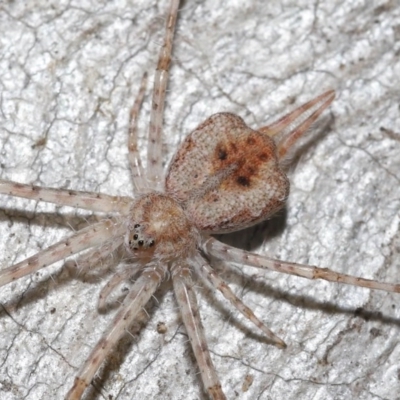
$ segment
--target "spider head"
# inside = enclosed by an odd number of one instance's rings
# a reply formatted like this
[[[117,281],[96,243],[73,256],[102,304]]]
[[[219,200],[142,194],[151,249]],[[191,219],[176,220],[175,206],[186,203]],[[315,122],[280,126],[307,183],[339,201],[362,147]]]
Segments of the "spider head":
[[[129,228],[125,241],[131,251],[138,253],[143,252],[150,252],[151,248],[155,246],[155,241],[153,237],[152,237],[146,233],[146,224],[141,224],[137,223],[132,226],[129,226]]]
[[[124,242],[128,253],[136,258],[149,260],[154,259],[169,261],[179,258],[187,258],[190,254],[195,252],[199,237],[199,233],[192,223],[188,220],[183,209],[175,200],[170,197],[160,193],[151,193],[140,197],[133,204],[131,211]]]

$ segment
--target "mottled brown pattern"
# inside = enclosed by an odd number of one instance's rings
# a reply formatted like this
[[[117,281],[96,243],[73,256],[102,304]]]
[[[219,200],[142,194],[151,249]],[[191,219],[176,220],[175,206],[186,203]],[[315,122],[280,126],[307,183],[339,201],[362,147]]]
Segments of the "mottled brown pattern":
[[[166,179],[166,191],[183,204],[191,219],[200,230],[212,233],[222,233],[244,228],[267,218],[273,214],[283,206],[289,191],[289,183],[279,164],[273,139],[248,127],[240,117],[227,113],[219,113],[210,117],[190,134],[182,144],[171,164]]]

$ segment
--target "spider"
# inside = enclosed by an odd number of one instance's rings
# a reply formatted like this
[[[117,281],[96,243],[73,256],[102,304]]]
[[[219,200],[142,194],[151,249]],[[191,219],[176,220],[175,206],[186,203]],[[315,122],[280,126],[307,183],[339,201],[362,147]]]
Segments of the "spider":
[[[218,289],[277,346],[284,347],[284,342],[274,334],[237,298],[208,265],[208,256],[261,268],[269,268],[310,278],[314,277],[385,290],[399,291],[399,286],[375,282],[338,274],[328,270],[277,261],[244,252],[220,243],[208,235],[239,230],[269,217],[283,205],[288,191],[287,181],[280,168],[296,141],[331,102],[334,96],[333,92],[328,91],[268,127],[256,128],[262,135],[257,134],[245,127],[240,118],[227,114],[218,114],[209,118],[187,137],[178,150],[170,166],[165,183],[165,195],[158,192],[164,190],[161,168],[161,136],[156,132],[160,127],[165,89],[156,76],[154,92],[162,98],[153,100],[151,127],[146,169],[143,165],[137,150],[136,121],[145,86],[143,82],[132,113],[132,122],[129,137],[129,156],[135,190],[135,198],[109,196],[90,193],[46,189],[4,181],[0,182],[2,193],[114,214],[105,221],[76,233],[73,237],[18,264],[2,271],[0,283],[5,284],[69,255],[90,248],[94,248],[78,258],[78,265],[94,263],[120,248],[124,249],[133,269],[142,271],[125,299],[108,332],[82,368],[68,398],[79,398],[109,351],[147,301],[162,279],[171,276],[184,321],[198,362],[205,388],[212,399],[225,398],[210,357],[198,313],[191,276],[195,274]],[[260,187],[260,181],[269,186],[274,195],[253,203],[251,208],[228,197],[230,193],[235,198]],[[104,305],[109,293],[124,279],[128,278],[136,272],[126,268],[110,280],[100,294],[100,306]],[[171,49],[174,26],[172,22],[167,30],[166,47],[168,52],[160,59],[161,73],[165,74]],[[171,4],[169,21],[176,21],[178,5],[176,1]],[[246,158],[260,161],[260,171],[254,171],[254,165],[243,162]],[[210,131],[215,139],[211,148],[204,148]],[[237,139],[222,134],[228,125],[228,132],[240,132]],[[224,204],[230,200],[228,214],[224,215]],[[199,165],[208,165],[205,173],[197,170]],[[301,121],[294,129],[292,123],[299,117]],[[268,175],[262,169],[266,162],[268,166]],[[243,197],[250,201],[255,194]],[[273,137],[277,150],[272,142],[268,137]],[[129,312],[129,319],[121,318]],[[112,339],[108,334],[116,334]]]

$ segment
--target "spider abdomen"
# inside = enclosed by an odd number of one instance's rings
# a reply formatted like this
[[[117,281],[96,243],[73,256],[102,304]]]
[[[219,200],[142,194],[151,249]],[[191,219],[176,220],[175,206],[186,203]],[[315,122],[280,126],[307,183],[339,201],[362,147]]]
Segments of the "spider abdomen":
[[[224,233],[239,230],[257,223],[268,218],[279,210],[284,204],[289,193],[289,181],[280,166],[274,141],[267,135],[249,128],[240,117],[227,113],[218,113],[207,119],[184,140],[171,162],[166,179],[166,191],[179,201],[200,231],[211,233]]]

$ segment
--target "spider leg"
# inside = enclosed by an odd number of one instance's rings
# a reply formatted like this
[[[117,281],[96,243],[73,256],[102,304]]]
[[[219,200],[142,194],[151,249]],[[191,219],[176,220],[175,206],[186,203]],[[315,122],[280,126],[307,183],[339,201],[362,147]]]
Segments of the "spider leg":
[[[122,257],[121,250],[122,250],[123,236],[117,236],[119,237],[114,237],[110,240],[100,245],[95,247],[73,259],[65,261],[64,267],[71,273],[71,275],[83,281],[88,281],[93,278],[98,274],[106,271],[106,269],[118,265]]]
[[[0,193],[39,201],[43,201],[53,203],[62,206],[68,206],[81,208],[105,213],[116,212],[127,214],[129,211],[132,198],[125,196],[112,196],[100,193],[59,189],[53,188],[41,187],[29,184],[23,184],[11,181],[0,180]]]
[[[158,265],[157,267],[149,268],[145,270],[132,287],[123,301],[119,310],[105,333],[95,346],[75,379],[74,384],[65,397],[66,400],[79,400],[85,390],[90,384],[98,369],[110,351],[129,327],[137,315],[149,300],[165,276],[165,269]]]
[[[103,264],[110,255],[112,253],[123,243],[123,236],[119,236],[121,237],[116,237],[109,241],[91,250],[75,259],[70,261],[73,266],[73,268],[78,270],[77,275],[79,276],[83,271],[90,270],[94,265]],[[69,264],[69,262],[66,263]]]
[[[138,115],[144,98],[147,80],[147,73],[145,73],[142,78],[142,79],[138,94],[136,98],[133,106],[130,113],[130,121],[128,137],[128,155],[134,188],[136,193],[142,193],[144,189],[147,185],[144,174],[143,165],[140,154],[138,150],[138,144],[137,125]]]
[[[265,256],[258,255],[242,250],[230,246],[222,243],[213,238],[208,238],[202,245],[203,250],[208,254],[215,256],[217,258],[233,262],[240,263],[250,266],[262,269],[266,269],[310,279],[318,279],[345,284],[390,292],[400,293],[400,284],[392,284],[363,278],[339,273],[326,268],[321,268],[314,266],[300,264],[281,261]]]
[[[86,249],[100,244],[117,235],[122,235],[124,227],[122,224],[118,223],[111,219],[107,219],[96,224],[85,228],[79,231],[70,237],[55,244],[24,260],[1,271],[0,272],[0,287],[10,282],[37,271],[42,268],[50,265],[56,262]]]
[[[171,60],[171,56],[174,32],[176,23],[179,4],[179,0],[172,0],[168,14],[164,44],[160,50],[159,57],[154,80],[153,94],[149,130],[149,136],[147,158],[147,179],[154,184],[157,191],[163,182],[162,159],[162,125],[166,91],[168,82],[169,68]]]
[[[106,301],[111,292],[122,282],[128,279],[134,275],[138,270],[142,266],[138,264],[133,266],[131,265],[126,266],[126,268],[114,274],[113,276],[102,289],[99,296],[98,303],[98,309],[102,310],[106,308]]]
[[[214,366],[212,362],[200,317],[199,310],[195,293],[192,288],[193,284],[190,274],[189,268],[178,266],[172,272],[172,277],[174,290],[180,309],[183,321],[187,331],[196,360],[199,367],[203,383],[211,399],[216,400],[222,400],[226,399],[221,387],[221,385]]]
[[[284,159],[288,152],[293,146],[304,134],[310,127],[324,110],[331,104],[335,96],[335,92],[331,90],[324,93],[312,100],[304,104],[275,122],[265,127],[257,129],[260,132],[266,134],[271,137],[274,137],[278,152],[277,153],[280,160]],[[297,119],[301,119],[295,125],[294,124]]]
[[[197,255],[193,264],[194,267],[198,275],[203,279],[208,282],[222,293],[225,298],[231,302],[231,304],[256,326],[263,331],[267,338],[275,345],[280,348],[286,348],[286,345],[283,340],[278,337],[264,324],[259,320],[251,309],[247,306],[235,295],[231,289],[218,275],[200,255]]]

